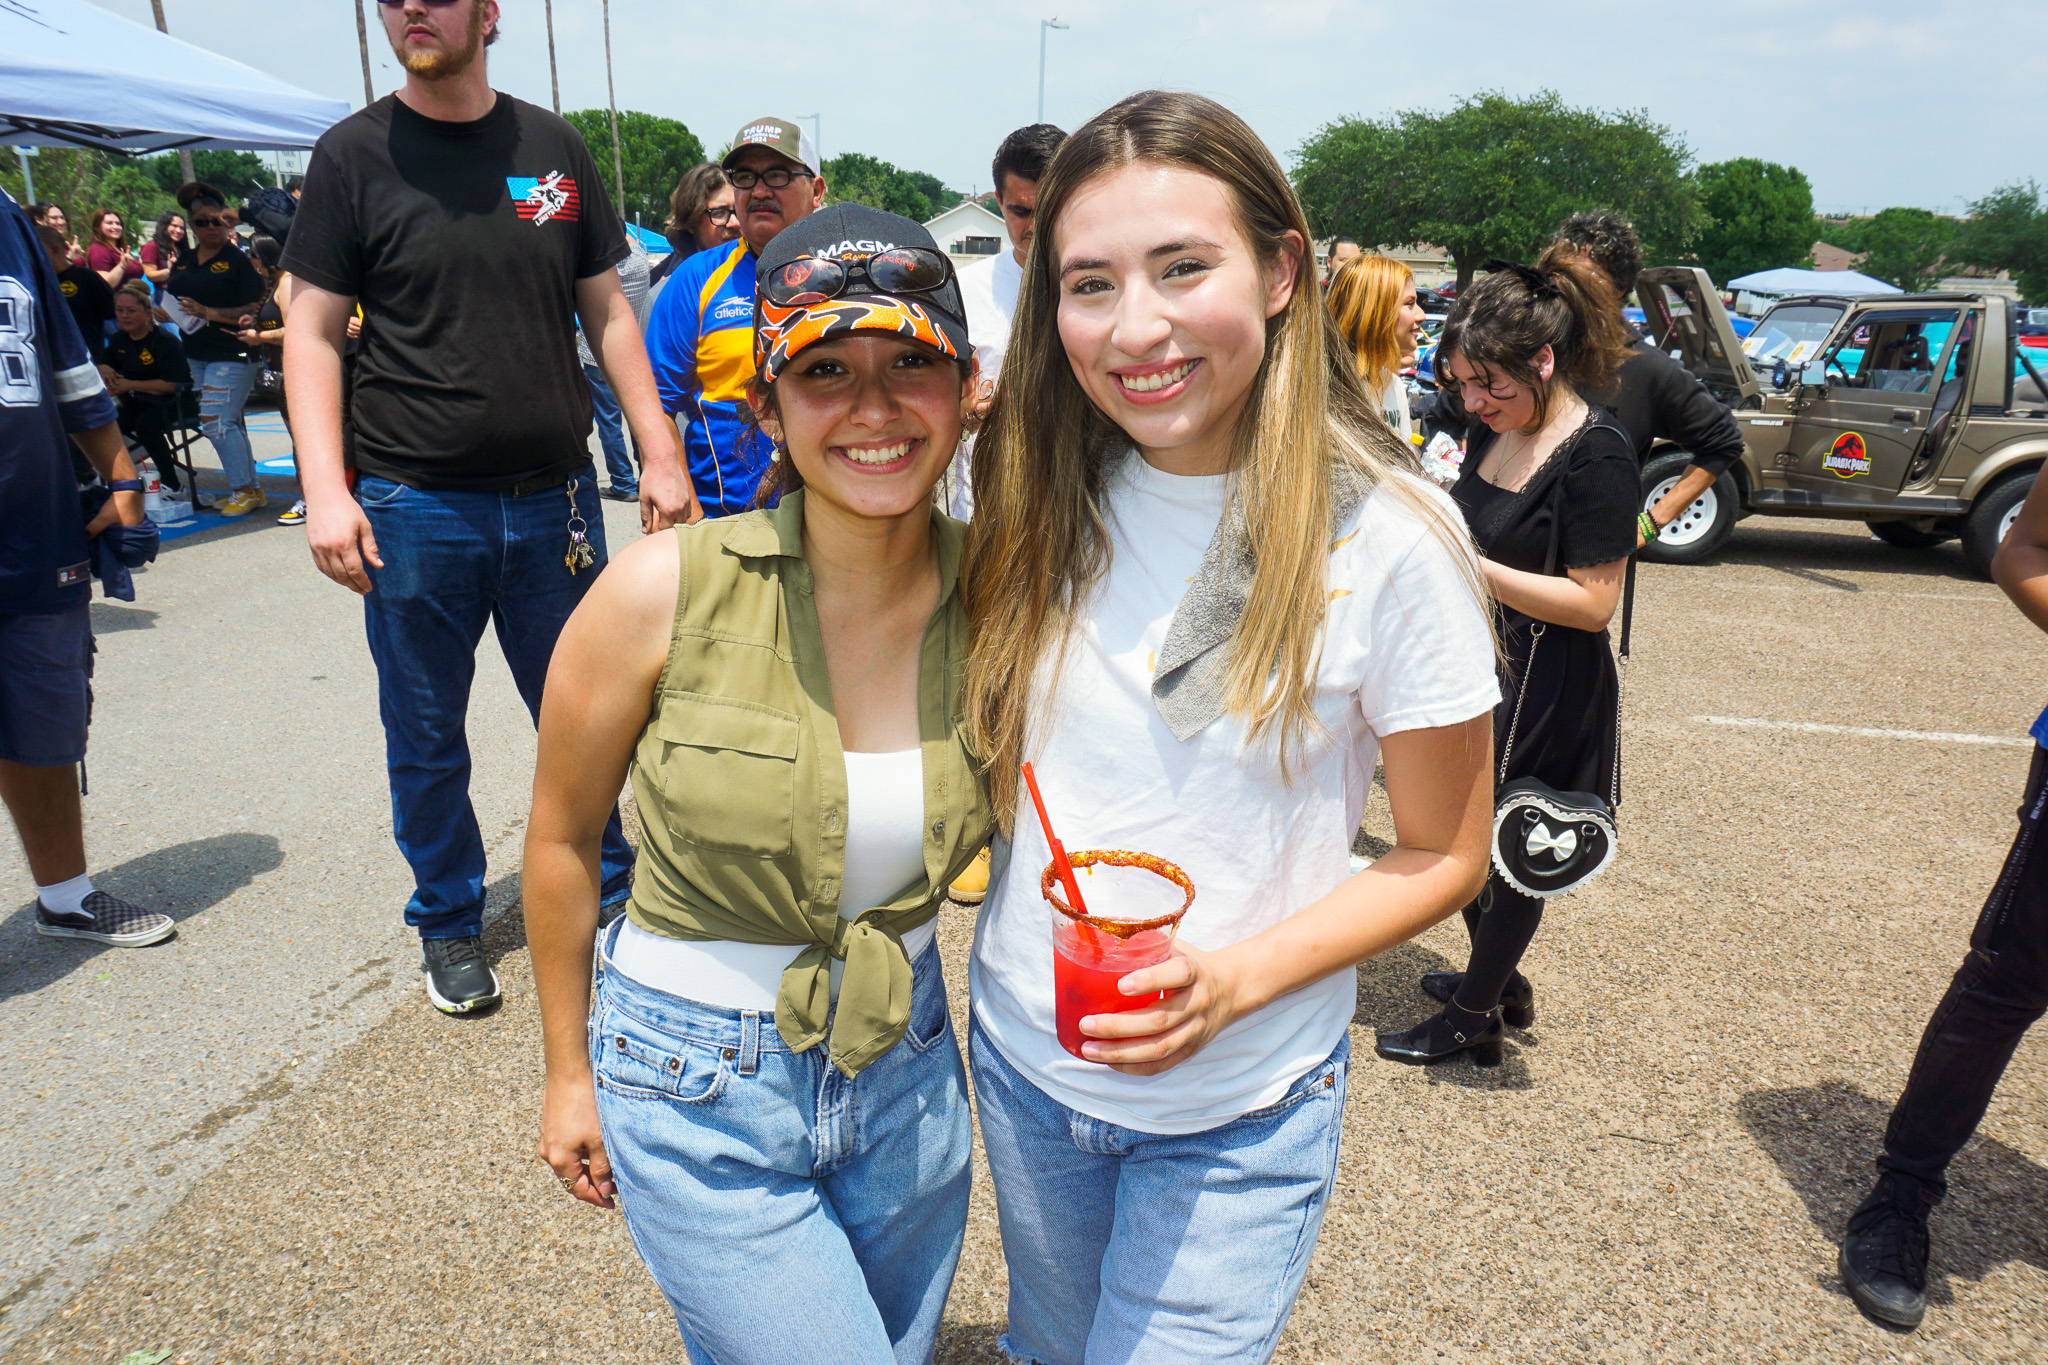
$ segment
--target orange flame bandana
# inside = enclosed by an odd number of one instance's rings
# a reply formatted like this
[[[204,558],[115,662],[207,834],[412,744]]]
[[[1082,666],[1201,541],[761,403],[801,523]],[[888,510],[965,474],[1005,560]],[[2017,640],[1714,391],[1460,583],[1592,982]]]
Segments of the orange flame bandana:
[[[767,382],[773,383],[789,360],[805,348],[827,338],[863,330],[880,331],[917,341],[956,361],[962,357],[923,305],[888,296],[829,299],[816,304],[779,307],[758,299],[754,350],[756,369]]]

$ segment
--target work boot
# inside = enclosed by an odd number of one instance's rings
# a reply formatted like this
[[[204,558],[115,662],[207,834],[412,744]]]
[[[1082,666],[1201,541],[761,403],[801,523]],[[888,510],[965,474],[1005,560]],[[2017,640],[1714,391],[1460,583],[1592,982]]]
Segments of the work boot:
[[[1919,1180],[1894,1172],[1886,1172],[1849,1220],[1838,1258],[1838,1267],[1852,1298],[1864,1312],[1881,1323],[1910,1330],[1923,1321],[1929,1240],[1927,1213],[1932,1203]]]

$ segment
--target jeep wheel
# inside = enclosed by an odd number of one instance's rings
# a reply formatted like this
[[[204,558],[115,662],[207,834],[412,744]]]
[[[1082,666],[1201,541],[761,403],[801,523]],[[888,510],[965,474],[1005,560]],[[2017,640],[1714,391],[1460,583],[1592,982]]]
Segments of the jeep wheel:
[[[1954,532],[1940,529],[1934,518],[1915,518],[1906,520],[1868,521],[1866,525],[1875,536],[1893,546],[1906,549],[1927,549],[1943,544],[1954,537]]]
[[[1689,564],[1703,561],[1726,542],[1739,515],[1739,491],[1731,474],[1723,473],[1639,552],[1642,559],[1652,562]],[[1675,451],[1655,456],[1647,464],[1643,472],[1644,511],[1654,508],[1677,484],[1691,461],[1687,452]]]
[[[1966,518],[1962,538],[1964,550],[1972,567],[1986,578],[1990,577],[1992,560],[2005,536],[2011,529],[2039,470],[2035,468],[2013,473],[1980,494]]]

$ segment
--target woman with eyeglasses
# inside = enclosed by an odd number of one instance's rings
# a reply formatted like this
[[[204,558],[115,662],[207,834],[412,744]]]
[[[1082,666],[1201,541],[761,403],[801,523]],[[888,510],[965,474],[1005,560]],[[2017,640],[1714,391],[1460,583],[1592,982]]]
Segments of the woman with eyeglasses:
[[[267,503],[258,481],[243,412],[259,368],[240,335],[242,320],[265,297],[264,281],[245,253],[231,245],[223,194],[204,182],[189,182],[177,192],[197,238],[195,249],[181,258],[163,287],[196,326],[185,337],[185,351],[199,399],[201,430],[216,450],[231,491],[213,510],[226,517],[245,516]]]
[[[89,241],[86,257],[87,266],[106,281],[110,289],[119,289],[124,283],[142,277],[142,267],[127,239],[122,217],[117,210],[103,208],[93,212],[89,220]]]
[[[714,163],[703,163],[684,173],[671,195],[669,215],[663,228],[672,246],[671,254],[656,267],[650,279],[650,288],[657,289],[673,270],[695,253],[735,240],[739,235],[735,193],[722,168]]]
[[[168,210],[158,216],[153,228],[151,239],[142,246],[140,256],[143,273],[157,296],[161,297],[162,287],[189,248],[186,222],[182,214],[174,210]]]
[[[843,203],[782,232],[759,262],[750,410],[777,450],[768,478],[779,505],[649,536],[615,557],[565,626],[547,677],[522,885],[547,1061],[540,1155],[575,1198],[623,1211],[635,1244],[674,1311],[691,1359],[762,1365],[825,1359],[847,1365],[929,1361],[965,1235],[971,1138],[963,1065],[950,1021],[933,927],[948,884],[978,853],[990,816],[957,703],[969,639],[957,583],[964,528],[934,508],[930,492],[951,458],[975,389],[963,305],[947,259],[916,222]],[[626,917],[599,929],[597,843],[620,785],[631,778],[644,837]],[[878,253],[842,255],[842,243],[898,243]]]
[[[1627,562],[1637,543],[1639,476],[1631,442],[1609,413],[1583,396],[1605,391],[1629,351],[1617,302],[1604,273],[1569,244],[1549,250],[1537,267],[1502,263],[1457,298],[1441,337],[1436,370],[1471,420],[1467,457],[1451,493],[1474,537],[1494,596],[1503,651],[1502,699],[1494,714],[1495,753],[1507,755],[1498,782],[1537,778],[1558,791],[1618,795],[1618,676],[1606,629],[1620,599]],[[1493,869],[1479,897],[1462,910],[1472,947],[1466,971],[1426,973],[1419,986],[1445,1008],[1411,1029],[1378,1034],[1379,1056],[1415,1066],[1470,1054],[1479,1062],[1498,1061],[1505,1027],[1527,1028],[1535,1018],[1533,987],[1517,968],[1543,917],[1543,899],[1520,892]]]

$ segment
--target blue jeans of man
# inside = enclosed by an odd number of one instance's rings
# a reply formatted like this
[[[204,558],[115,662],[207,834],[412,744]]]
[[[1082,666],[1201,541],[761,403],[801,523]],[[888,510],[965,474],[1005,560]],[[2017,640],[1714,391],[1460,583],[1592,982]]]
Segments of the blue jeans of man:
[[[592,469],[588,465],[572,486],[596,560],[573,575],[563,563],[570,543],[571,482],[517,497],[509,493],[415,489],[371,474],[359,478],[356,495],[371,524],[384,566],[366,568],[374,588],[364,599],[366,634],[378,675],[396,841],[413,872],[416,886],[404,916],[423,938],[469,937],[481,932],[487,858],[469,792],[471,759],[465,726],[477,648],[487,624],[493,626],[521,697],[537,722],[547,667],[562,626],[606,563],[603,521]],[[622,902],[629,893],[634,859],[615,809],[604,831],[601,855],[603,904]]]
[[[611,488],[616,492],[637,494],[638,477],[635,463],[628,453],[627,436],[623,428],[622,409],[601,368],[594,365],[583,365],[592,396],[594,418],[605,459]],[[637,441],[633,449],[637,455]]]
[[[1002,1057],[978,1024],[971,1024],[969,1044],[981,1129],[997,1197],[1000,1231],[1009,1277],[1008,1328],[1000,1346],[1031,1365],[1184,1365],[1188,1362],[1265,1362],[1271,1358],[1305,1277],[1335,1177],[1349,1064],[1348,1037],[1273,1104],[1203,1132],[1167,1136],[1122,1127],[1073,1111],[1046,1094]]]
[[[189,361],[193,387],[197,394],[201,430],[217,452],[230,490],[257,486],[253,452],[245,421],[246,404],[260,368],[254,361]]]
[[[963,1246],[970,1189],[971,1130],[964,1069],[948,1012],[938,951],[930,946],[914,961],[909,1025],[899,1044],[850,1079],[829,1064],[822,1044],[793,1054],[766,1013],[700,1004],[638,983],[608,964],[616,925],[602,932],[589,1043],[599,1118],[624,1217],[639,1253],[675,1313],[689,1359],[697,1365],[771,1365],[824,1360],[839,1365],[923,1365],[932,1358],[944,1307]]]

